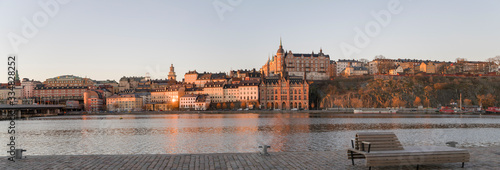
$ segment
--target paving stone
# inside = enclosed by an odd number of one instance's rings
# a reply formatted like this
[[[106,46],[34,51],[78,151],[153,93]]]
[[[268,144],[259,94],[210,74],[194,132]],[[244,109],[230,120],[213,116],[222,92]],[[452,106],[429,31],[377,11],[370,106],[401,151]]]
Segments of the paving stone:
[[[264,156],[257,153],[225,153],[203,154],[188,154],[170,155],[166,154],[138,155],[73,155],[33,156],[27,155],[27,159],[16,160],[16,162],[8,161],[6,157],[2,157],[0,161],[0,169],[108,169],[213,169],[278,169],[276,170],[286,169],[368,169],[364,165],[364,160],[356,160],[356,165],[351,165],[351,161],[347,159],[346,150],[339,150],[337,151],[295,152],[279,152],[273,153],[269,156]],[[500,147],[478,147],[476,148],[467,148],[471,155],[471,161],[465,164],[465,169],[500,169]],[[446,163],[448,164],[420,165],[418,169],[461,169],[461,163]],[[390,170],[405,169],[416,169],[416,166],[389,166],[385,167],[375,167],[371,169],[386,169]]]

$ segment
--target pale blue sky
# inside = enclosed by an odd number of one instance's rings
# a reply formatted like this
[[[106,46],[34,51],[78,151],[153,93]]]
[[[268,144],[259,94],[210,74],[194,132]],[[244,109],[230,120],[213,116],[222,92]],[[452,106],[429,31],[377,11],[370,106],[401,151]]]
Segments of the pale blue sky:
[[[143,76],[147,71],[155,78],[164,78],[168,73],[168,68],[173,62],[179,81],[183,78],[185,72],[192,70],[216,72],[221,71],[226,72],[231,69],[259,69],[265,62],[270,54],[274,54],[278,48],[280,35],[285,49],[298,53],[318,52],[321,47],[333,60],[344,59],[372,59],[376,55],[383,55],[389,58],[413,58],[451,61],[458,57],[464,57],[470,60],[485,60],[500,54],[500,0],[482,0],[472,1],[458,0],[440,1],[424,0],[420,1],[400,0],[401,13],[391,15],[391,22],[380,30],[379,34],[370,38],[370,43],[358,53],[347,56],[342,52],[340,43],[344,42],[352,45],[356,34],[355,27],[364,29],[366,24],[377,20],[371,15],[372,11],[388,10],[390,0],[368,1],[301,1],[295,0],[271,1],[241,0],[241,4],[229,4],[239,0],[205,0],[201,1],[173,0],[165,1],[157,0],[141,1],[119,0],[100,1],[94,0],[73,0],[66,4],[61,4],[57,13],[42,27],[38,27],[38,32],[24,44],[19,45],[19,71],[21,76],[43,81],[47,78],[69,74],[100,80],[105,79],[118,79],[123,76]],[[34,16],[42,16],[43,8],[38,4],[49,0],[18,1],[14,0],[0,0],[0,54],[6,62],[8,54],[16,53],[9,41],[8,34],[12,33],[23,36],[24,18],[32,22]],[[229,5],[233,10],[223,13],[223,20],[220,19],[213,4],[218,2]],[[5,73],[0,74],[0,82],[7,82],[6,63],[0,66]]]

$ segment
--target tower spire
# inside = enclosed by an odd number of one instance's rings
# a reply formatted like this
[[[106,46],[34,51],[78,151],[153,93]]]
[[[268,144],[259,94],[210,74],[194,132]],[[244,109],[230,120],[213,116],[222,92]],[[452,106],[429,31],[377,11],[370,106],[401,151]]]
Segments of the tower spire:
[[[282,38],[280,36],[280,47],[282,47]]]

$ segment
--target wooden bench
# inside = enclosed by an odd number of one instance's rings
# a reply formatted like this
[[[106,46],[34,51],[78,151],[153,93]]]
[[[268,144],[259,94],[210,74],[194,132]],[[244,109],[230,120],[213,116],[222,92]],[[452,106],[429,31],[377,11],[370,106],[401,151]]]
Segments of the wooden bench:
[[[443,146],[433,146],[411,147],[403,147],[397,137],[393,132],[361,132],[356,134],[355,138],[351,140],[351,147],[347,151],[348,159],[352,159],[352,163],[354,166],[354,159],[365,159],[367,165],[370,170],[372,166],[392,166],[413,165],[417,165],[418,170],[418,165],[427,164],[462,162],[462,168],[464,167],[464,163],[469,161],[470,154],[467,150]]]

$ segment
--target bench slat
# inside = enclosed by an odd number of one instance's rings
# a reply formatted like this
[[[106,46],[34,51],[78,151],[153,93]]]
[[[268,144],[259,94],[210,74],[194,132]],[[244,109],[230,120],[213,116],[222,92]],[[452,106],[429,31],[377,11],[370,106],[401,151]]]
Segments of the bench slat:
[[[449,163],[458,162],[469,162],[470,156],[468,150],[446,147],[427,146],[425,147],[412,147],[404,148],[394,133],[390,132],[359,132],[354,139],[354,148],[350,148],[347,150],[348,159],[351,159],[351,155],[352,155],[353,159],[365,159],[366,166],[379,166],[402,165],[429,164]],[[362,147],[362,142],[368,142],[371,144],[370,149],[370,153],[368,153],[368,144],[364,146],[365,151],[361,151]]]

